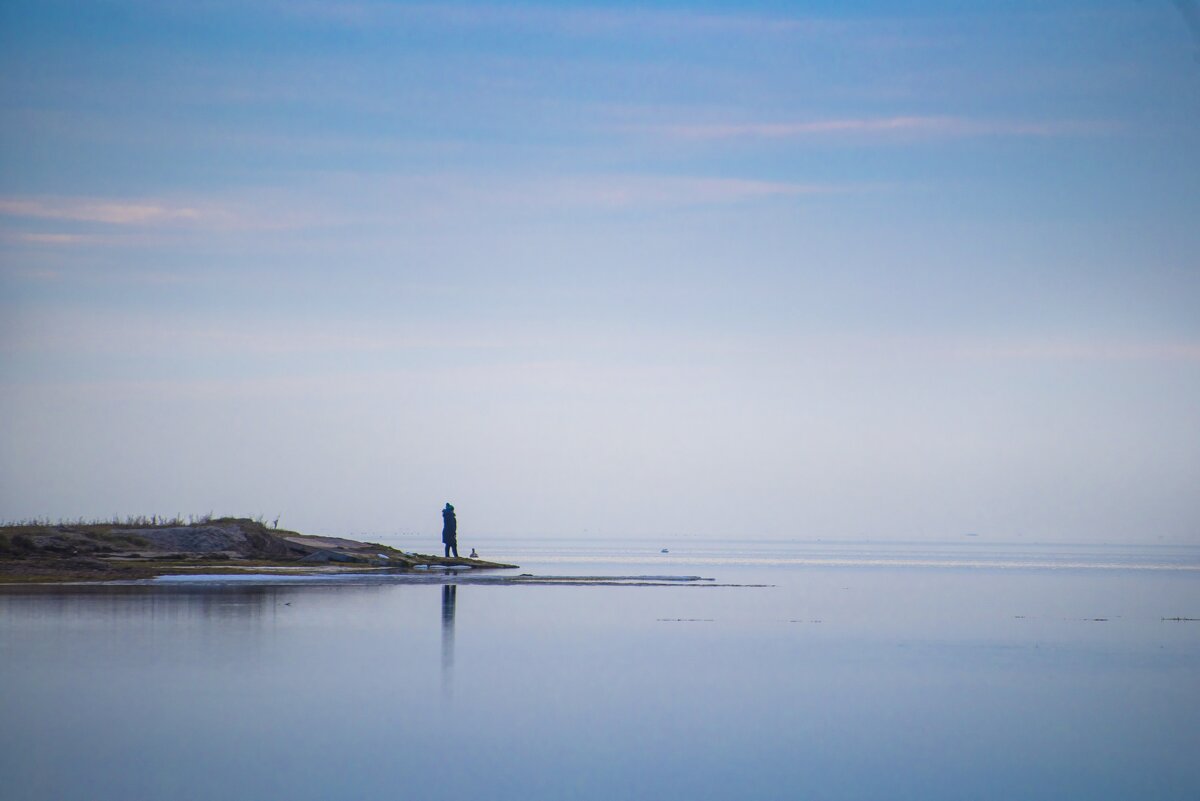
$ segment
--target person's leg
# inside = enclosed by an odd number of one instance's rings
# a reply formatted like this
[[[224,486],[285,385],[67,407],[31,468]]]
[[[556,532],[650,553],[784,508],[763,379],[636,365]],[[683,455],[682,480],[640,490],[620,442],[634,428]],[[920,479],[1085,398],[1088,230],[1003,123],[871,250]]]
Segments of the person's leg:
[[[451,547],[449,543],[445,543],[445,557],[449,558],[450,554],[450,551]]]
[[[459,555],[457,547],[457,543],[456,542],[452,545],[454,556],[455,558],[459,558]]]

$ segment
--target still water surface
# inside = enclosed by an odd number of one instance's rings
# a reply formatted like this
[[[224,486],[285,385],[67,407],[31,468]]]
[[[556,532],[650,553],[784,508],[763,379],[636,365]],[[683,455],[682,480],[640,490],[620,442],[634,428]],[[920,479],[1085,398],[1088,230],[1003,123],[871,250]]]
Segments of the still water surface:
[[[7,801],[31,799],[609,799],[613,798],[1000,799],[1196,799],[1200,789],[1200,622],[1165,618],[1200,618],[1200,550],[1193,548],[1101,548],[964,545],[831,545],[816,543],[483,542],[484,556],[521,563],[521,572],[569,575],[704,575],[716,582],[667,587],[515,586],[358,580],[191,582],[0,590],[0,795]]]

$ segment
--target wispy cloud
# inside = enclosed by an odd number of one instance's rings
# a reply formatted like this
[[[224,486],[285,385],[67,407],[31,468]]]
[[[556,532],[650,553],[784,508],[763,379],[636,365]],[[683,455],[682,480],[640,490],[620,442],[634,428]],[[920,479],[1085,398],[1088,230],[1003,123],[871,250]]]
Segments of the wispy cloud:
[[[31,232],[0,233],[0,240],[26,244],[55,245],[75,245],[90,244],[94,242],[95,238],[76,234],[65,233]]]
[[[280,12],[292,17],[353,27],[422,23],[455,27],[510,27],[590,37],[627,33],[658,35],[665,33],[721,34],[738,33],[776,34],[802,33],[820,35],[852,27],[851,23],[822,17],[773,15],[744,13],[719,13],[639,7],[609,8],[594,6],[572,7],[550,4],[466,4],[460,3],[400,4],[370,0],[359,2],[332,2],[328,0],[305,0],[301,2],[282,2],[275,4]]]
[[[34,268],[30,269],[21,269],[12,274],[25,280],[40,282],[59,282],[62,278],[62,274],[59,270],[43,268]]]
[[[197,221],[206,215],[201,210],[188,206],[175,206],[158,202],[140,201],[128,202],[91,198],[68,197],[64,198],[8,198],[0,198],[0,215],[15,217],[94,223],[121,226]]]
[[[194,236],[198,234],[289,231],[329,223],[333,212],[329,201],[316,192],[307,194],[275,189],[210,194],[196,194],[181,202],[150,198],[107,198],[84,196],[0,196],[0,240],[19,245],[68,246],[88,245],[111,246],[134,246],[161,242],[163,237]]]
[[[414,327],[368,325],[342,320],[322,327],[283,320],[181,319],[179,315],[150,312],[123,312],[45,307],[36,312],[19,313],[16,333],[0,341],[0,352],[49,354],[130,355],[220,356],[232,359],[294,355],[386,353],[461,350],[496,350],[506,345],[489,334],[416,331]],[[52,281],[58,276],[47,271],[38,277]]]
[[[813,119],[788,121],[720,123],[690,123],[644,126],[632,129],[652,132],[676,138],[707,140],[718,140],[743,138],[780,139],[841,135],[861,136],[956,137],[1012,136],[1025,137],[1048,137],[1095,134],[1113,130],[1111,124],[1085,121],[1038,121],[982,120],[963,117],[910,115],[906,116]]]
[[[1200,343],[1183,341],[1128,342],[1016,341],[1018,342],[971,343],[950,347],[952,355],[963,358],[1023,361],[1116,362],[1177,362],[1200,364]]]
[[[511,194],[511,202],[536,206],[578,206],[608,209],[646,208],[733,204],[773,198],[782,198],[846,191],[844,187],[829,185],[747,179],[679,176],[627,175],[597,175],[525,182],[511,186],[511,190],[495,187],[484,191],[498,201],[500,194]]]

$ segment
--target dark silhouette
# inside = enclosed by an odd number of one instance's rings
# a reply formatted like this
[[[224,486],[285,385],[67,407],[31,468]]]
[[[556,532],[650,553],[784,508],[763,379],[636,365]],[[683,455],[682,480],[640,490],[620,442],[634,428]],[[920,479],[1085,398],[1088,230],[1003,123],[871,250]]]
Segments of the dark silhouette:
[[[445,556],[449,557],[452,551],[455,558],[459,558],[457,547],[457,524],[453,506],[448,501],[442,512],[443,520],[442,540],[445,547]]]
[[[456,597],[457,586],[452,584],[444,584],[442,588],[442,669],[443,691],[449,698],[452,692],[452,672],[454,660],[454,636]]]

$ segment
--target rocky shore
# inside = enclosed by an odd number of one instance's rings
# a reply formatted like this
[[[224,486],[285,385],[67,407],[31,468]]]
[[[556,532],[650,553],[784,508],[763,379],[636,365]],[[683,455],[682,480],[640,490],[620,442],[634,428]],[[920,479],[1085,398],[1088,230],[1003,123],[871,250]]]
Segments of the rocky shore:
[[[267,526],[257,521],[241,518],[222,518],[187,524],[150,522],[145,524],[95,523],[79,524],[29,524],[0,526],[0,583],[127,580],[178,574],[227,574],[269,569],[301,573],[343,570],[359,572],[420,570],[438,566],[458,566],[479,569],[516,567],[477,559],[444,557],[407,552],[384,545],[336,537],[311,536]]]

